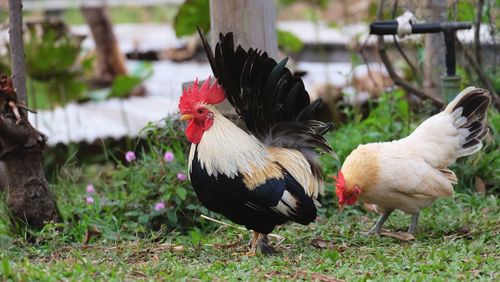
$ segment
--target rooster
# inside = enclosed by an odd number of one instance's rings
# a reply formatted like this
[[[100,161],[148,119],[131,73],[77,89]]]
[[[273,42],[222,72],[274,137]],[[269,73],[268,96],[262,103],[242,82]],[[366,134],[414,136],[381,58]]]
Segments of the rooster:
[[[247,52],[240,45],[235,51],[232,33],[220,34],[220,41],[216,44],[215,55],[201,31],[199,31],[210,65],[217,80],[212,86],[209,77],[200,88],[197,79],[189,89],[183,91],[179,104],[182,120],[188,120],[186,135],[191,144],[188,162],[189,177],[198,198],[205,207],[224,216],[254,232],[247,255],[254,256],[258,248],[263,253],[272,253],[274,249],[267,241],[267,235],[277,226],[291,220],[306,225],[315,220],[317,200],[324,190],[322,171],[317,160],[319,149],[335,157],[334,152],[322,135],[332,128],[332,124],[309,119],[321,103],[321,99],[311,102],[301,79],[294,77],[286,67],[286,59],[278,63],[263,52],[250,48]],[[227,99],[244,121],[247,131],[242,129],[221,114],[214,105]]]
[[[452,185],[458,182],[456,175],[448,167],[454,163],[457,158],[473,154],[481,149],[483,137],[487,134],[488,128],[485,123],[486,113],[491,97],[487,90],[470,87],[464,90],[451,101],[443,111],[429,118],[417,127],[412,134],[402,139],[390,142],[372,143],[358,146],[346,159],[337,177],[335,177],[336,193],[339,199],[340,209],[343,210],[344,205],[352,205],[357,201],[368,204],[374,204],[375,211],[381,215],[377,222],[367,234],[380,233],[382,226],[392,212],[397,209],[414,216],[407,232],[415,236],[420,211],[428,207],[439,197],[451,197],[454,191]]]

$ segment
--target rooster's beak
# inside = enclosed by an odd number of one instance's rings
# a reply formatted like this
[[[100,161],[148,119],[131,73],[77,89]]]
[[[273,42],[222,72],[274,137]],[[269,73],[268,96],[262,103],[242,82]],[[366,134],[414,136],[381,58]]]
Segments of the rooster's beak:
[[[343,212],[344,208],[344,204],[341,204],[340,207],[340,211]]]
[[[183,115],[182,115],[180,119],[181,120],[187,120],[192,118],[194,116],[187,114]]]

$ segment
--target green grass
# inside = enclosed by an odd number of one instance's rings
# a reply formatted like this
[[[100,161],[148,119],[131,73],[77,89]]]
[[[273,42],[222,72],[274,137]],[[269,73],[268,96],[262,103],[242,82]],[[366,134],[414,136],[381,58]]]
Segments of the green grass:
[[[41,244],[28,244],[20,239],[13,239],[7,244],[2,244],[0,277],[25,280],[96,279],[166,279],[185,280],[200,279],[204,280],[223,279],[233,280],[242,279],[285,279],[296,278],[298,273],[321,274],[339,279],[356,280],[425,280],[466,279],[497,280],[500,276],[500,253],[498,247],[500,243],[500,200],[494,196],[485,197],[458,193],[451,199],[441,199],[422,213],[417,240],[406,242],[384,237],[363,237],[358,232],[368,230],[376,219],[376,215],[356,206],[348,208],[343,213],[306,227],[295,224],[282,226],[273,232],[286,238],[278,247],[278,255],[247,257],[241,254],[246,251],[250,233],[230,227],[222,227],[210,233],[192,231],[190,235],[171,234],[161,238],[152,236],[133,241],[123,240],[110,241],[101,240],[89,245],[59,243],[56,236]],[[393,230],[405,230],[409,222],[409,217],[396,212],[388,221],[386,228]],[[332,249],[318,249],[310,245],[311,240],[319,238],[333,242]],[[465,233],[458,231],[463,225],[471,230]],[[182,250],[177,250],[169,245],[181,246]]]
[[[417,238],[411,242],[385,237],[364,237],[359,233],[369,230],[378,218],[376,214],[368,211],[358,204],[347,207],[343,213],[339,212],[332,182],[328,176],[336,173],[345,157],[361,143],[391,140],[406,136],[426,117],[431,114],[426,107],[414,112],[410,111],[400,92],[393,92],[383,97],[367,118],[362,120],[350,110],[345,111],[351,122],[339,126],[326,137],[339,156],[339,161],[325,155],[321,161],[327,181],[318,220],[307,227],[295,224],[279,226],[272,232],[283,237],[283,241],[270,238],[279,251],[274,255],[248,258],[242,254],[247,251],[250,232],[200,219],[202,214],[227,222],[223,217],[209,212],[199,204],[189,183],[176,177],[178,173],[185,173],[188,145],[182,127],[175,118],[157,125],[152,124],[144,129],[142,142],[130,145],[137,157],[133,162],[125,162],[125,152],[115,148],[104,148],[104,163],[84,163],[71,157],[49,180],[65,223],[48,225],[41,232],[11,225],[5,213],[0,213],[0,279],[25,280],[130,280],[134,279],[153,280],[159,279],[172,280],[235,280],[242,279],[279,280],[300,279],[321,280],[329,277],[348,280],[408,281],[435,280],[498,280],[500,276],[500,202],[498,195],[500,180],[499,149],[500,115],[494,111],[489,111],[490,139],[480,153],[461,160],[451,168],[457,172],[460,183],[455,186],[456,193],[452,199],[440,199],[421,214]],[[395,211],[384,227],[392,231],[405,231],[410,223],[410,216]],[[482,196],[475,193],[474,180],[476,176],[484,180],[490,195]],[[330,248],[318,249],[310,244],[315,239],[330,241]],[[164,202],[166,209],[157,211],[153,208],[157,202]],[[163,157],[168,151],[174,154],[173,161],[165,161]],[[95,193],[86,193],[87,184],[94,185]],[[94,198],[94,204],[86,204],[85,199],[88,195]]]

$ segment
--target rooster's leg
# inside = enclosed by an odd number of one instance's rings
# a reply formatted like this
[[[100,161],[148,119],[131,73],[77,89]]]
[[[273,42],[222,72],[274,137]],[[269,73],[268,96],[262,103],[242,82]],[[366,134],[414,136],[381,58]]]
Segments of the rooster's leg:
[[[368,235],[377,234],[381,232],[381,228],[392,212],[392,210],[389,210],[382,214],[376,223],[371,229],[370,231],[361,233],[364,235]]]
[[[252,238],[250,242],[250,251],[245,254],[248,257],[254,256],[256,253],[257,246],[257,242],[259,238],[260,235],[263,235],[259,233],[254,231],[253,237]]]
[[[262,254],[271,254],[276,253],[276,251],[274,247],[268,243],[268,239],[267,235],[263,234],[259,234],[259,237],[257,241],[257,244],[260,249]]]
[[[417,213],[413,215],[411,224],[408,230],[408,233],[415,235],[416,233],[417,224],[418,224],[419,213]]]

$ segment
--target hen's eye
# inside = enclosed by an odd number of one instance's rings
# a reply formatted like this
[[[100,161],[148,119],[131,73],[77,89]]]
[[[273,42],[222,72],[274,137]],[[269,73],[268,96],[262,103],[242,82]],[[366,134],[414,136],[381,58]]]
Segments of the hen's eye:
[[[198,112],[200,114],[202,114],[204,111],[204,109],[199,109]]]

